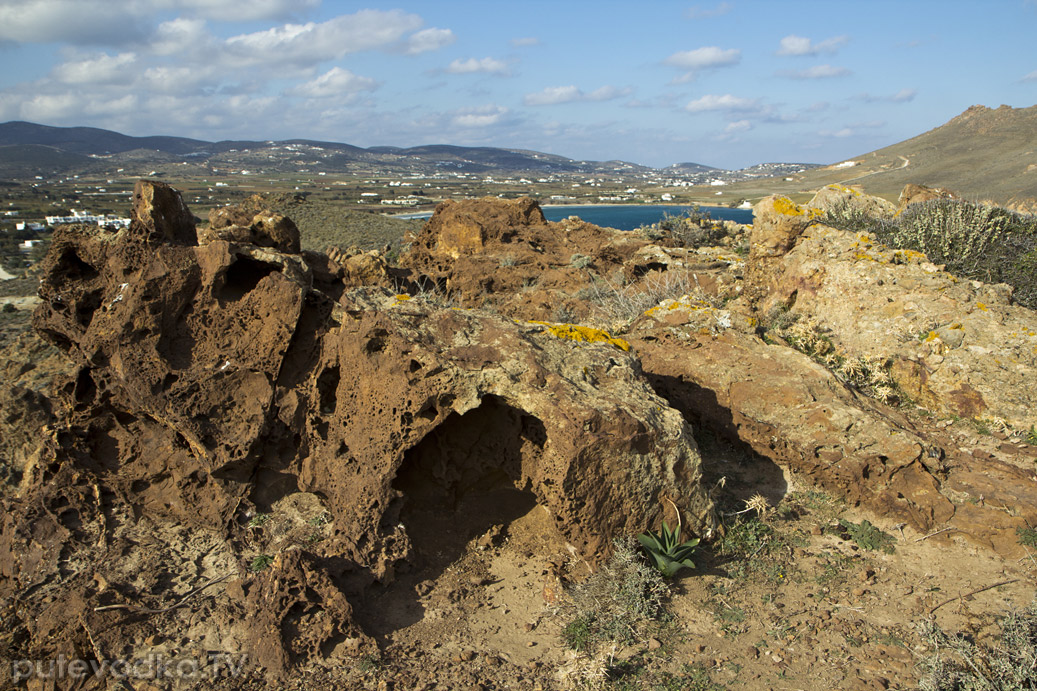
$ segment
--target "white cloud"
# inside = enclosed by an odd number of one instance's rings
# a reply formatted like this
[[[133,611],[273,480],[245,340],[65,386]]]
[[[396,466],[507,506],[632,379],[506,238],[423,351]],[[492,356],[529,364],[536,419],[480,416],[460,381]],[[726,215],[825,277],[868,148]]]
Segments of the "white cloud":
[[[306,10],[315,9],[320,6],[322,0],[250,0],[246,2],[232,3],[225,0],[155,0],[154,5],[161,9],[181,10],[210,19],[229,22],[254,21],[265,19],[282,19]]]
[[[1023,77],[1020,81],[1025,82],[1033,82],[1037,81],[1037,69]]]
[[[67,42],[74,45],[124,45],[143,38],[147,33],[142,13],[134,11],[135,7],[127,7],[122,3],[103,0],[0,0],[0,39],[21,43]]]
[[[148,49],[153,53],[159,55],[182,55],[187,50],[197,51],[202,48],[214,45],[215,38],[209,33],[203,20],[196,19],[177,18],[160,24],[148,42]]]
[[[499,124],[502,120],[509,112],[507,108],[495,105],[490,105],[481,107],[461,110],[456,112],[452,119],[452,123],[457,126],[466,128],[479,127],[487,127]]]
[[[354,14],[338,16],[323,23],[287,24],[262,31],[230,37],[224,44],[224,54],[236,66],[288,63],[298,65],[312,65],[326,60],[339,59],[346,54],[393,46],[406,34],[419,28],[423,22],[419,16],[398,11],[362,10]],[[408,39],[407,52],[421,52],[429,48],[414,49],[413,46],[426,46],[440,40],[437,28],[419,31]]]
[[[135,65],[137,59],[135,53],[122,53],[115,56],[103,54],[93,57],[61,64],[54,68],[52,75],[57,81],[67,84],[82,84],[86,85],[107,84],[126,84],[132,81],[134,76],[130,71]]]
[[[673,54],[664,60],[665,64],[688,70],[697,70],[734,65],[741,61],[741,51],[737,49],[724,49],[714,46],[709,46],[692,50],[678,52]]]
[[[573,85],[568,86],[548,87],[541,91],[526,95],[523,100],[525,105],[531,106],[555,105],[573,102],[604,101],[615,99],[628,95],[633,91],[629,88],[619,88],[607,85],[590,92],[585,92]]]
[[[446,71],[453,74],[486,73],[493,74],[506,74],[508,71],[508,66],[504,62],[489,57],[480,59],[470,58],[465,60],[457,59],[451,62]]]
[[[377,88],[377,82],[373,79],[359,76],[346,69],[335,67],[325,73],[288,91],[289,94],[316,99],[327,98],[352,99],[359,91],[371,91]]]
[[[874,95],[867,93],[860,94],[857,98],[866,102],[879,102],[904,103],[912,101],[917,95],[917,89],[904,88],[891,95]]]
[[[510,44],[514,47],[526,47],[540,45],[541,42],[539,38],[533,37],[521,37],[510,40]]]
[[[747,99],[728,94],[722,95],[706,95],[688,103],[684,108],[687,112],[725,111],[740,112],[760,110],[759,99]]]
[[[847,138],[855,135],[856,133],[854,129],[847,127],[837,130],[820,130],[817,134],[822,137],[829,138]]]
[[[843,35],[830,38],[815,44],[809,38],[792,35],[781,38],[779,49],[776,54],[782,56],[813,56],[822,53],[833,53],[850,39],[847,35]]]
[[[686,11],[685,16],[690,19],[704,19],[717,17],[728,13],[733,9],[733,5],[729,2],[724,1],[718,4],[715,8],[709,9],[705,9],[697,5],[692,7]]]
[[[731,66],[739,63],[741,59],[741,51],[737,49],[725,49],[715,46],[709,46],[675,53],[664,60],[664,64],[687,70],[684,74],[674,79],[673,83],[678,84],[694,81],[702,70]]]
[[[732,122],[727,125],[724,130],[725,134],[733,134],[751,130],[753,126],[749,120],[744,119]]]
[[[843,67],[838,67],[827,64],[818,65],[799,71],[781,71],[777,73],[780,76],[797,79],[819,79],[840,77],[850,75],[851,71]]]
[[[456,40],[456,37],[450,29],[429,28],[417,32],[407,41],[406,53],[410,55],[414,55],[435,50],[451,44]]]

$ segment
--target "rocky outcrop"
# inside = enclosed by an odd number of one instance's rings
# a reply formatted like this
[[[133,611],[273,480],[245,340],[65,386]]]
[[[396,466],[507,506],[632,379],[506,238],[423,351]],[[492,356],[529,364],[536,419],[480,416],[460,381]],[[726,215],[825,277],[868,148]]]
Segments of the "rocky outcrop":
[[[346,289],[334,261],[312,253],[295,254],[291,236],[282,240],[252,213],[250,232],[192,241],[192,233],[155,208],[166,189],[143,182],[131,231],[73,228],[57,231],[43,269],[35,329],[67,355],[75,370],[58,417],[26,475],[23,494],[6,503],[0,537],[3,594],[51,591],[69,603],[59,612],[30,597],[23,611],[46,625],[23,623],[38,654],[85,622],[99,647],[148,633],[120,616],[118,606],[173,601],[205,580],[234,577],[204,605],[205,615],[183,630],[186,638],[219,644],[230,637],[274,674],[345,646],[355,653],[371,645],[349,602],[373,583],[391,583],[398,571],[426,569],[414,550],[427,515],[448,516],[450,529],[470,537],[536,508],[549,514],[553,529],[578,558],[591,566],[610,552],[613,538],[653,527],[671,500],[681,508],[686,530],[708,537],[717,523],[701,480],[700,459],[687,422],[651,389],[624,343],[600,332],[505,319],[486,311],[447,308],[423,298],[379,288]],[[256,553],[250,519],[307,496],[306,524],[323,525],[318,548],[304,540],[274,554]],[[58,555],[72,553],[91,568],[69,574],[58,569]],[[218,229],[244,228],[232,209],[213,214]],[[449,254],[464,244],[459,242],[425,249]],[[536,218],[533,209],[516,204],[517,218]],[[494,508],[487,514],[469,510],[476,499]]]
[[[843,213],[849,212],[858,213],[875,218],[889,219],[893,217],[897,211],[897,207],[887,200],[864,193],[860,186],[849,186],[833,183],[821,188],[806,205],[809,208],[827,212],[837,211]]]
[[[944,415],[979,416],[983,425],[983,416],[1023,415],[1002,421],[1016,431],[1028,429],[1026,377],[1013,381],[1003,363],[1022,363],[1033,313],[1007,304],[1002,288],[953,279],[917,253],[880,249],[871,238],[820,226],[821,212],[774,196],[758,205],[748,260],[744,264],[722,248],[668,248],[628,238],[635,252],[582,251],[592,261],[581,273],[597,286],[585,300],[574,299],[574,312],[600,320],[600,300],[644,305],[623,334],[655,388],[696,427],[716,430],[814,485],[923,531],[950,524],[973,541],[1015,555],[1019,550],[1014,530],[1037,518],[1037,497],[1025,473],[1034,456],[1027,445],[996,438],[987,443],[935,419],[921,419],[911,404],[899,409],[890,403],[912,400]],[[488,243],[481,253],[457,259],[448,276],[495,286],[508,271],[523,271],[523,266],[502,266],[501,257],[520,256],[519,248],[540,247],[543,257],[561,257],[580,246],[542,238],[540,226],[516,226],[506,243]],[[799,319],[826,352],[810,352],[802,340],[782,337],[772,322]],[[518,318],[536,318],[537,303],[513,301],[489,289],[475,298],[505,305]],[[871,368],[881,381],[874,389],[858,382],[860,368]],[[916,369],[919,352],[939,352],[925,369]],[[623,280],[607,285],[598,276],[619,269]],[[932,368],[950,357],[955,367],[942,375]],[[601,231],[574,226],[574,232],[601,239]],[[984,361],[984,349],[1013,345]],[[992,507],[996,502],[1014,507],[1014,517]],[[615,239],[589,248],[618,247],[625,240]],[[968,407],[997,400],[995,411]],[[662,285],[671,297],[660,302]],[[660,295],[646,304],[640,298]]]
[[[959,197],[952,192],[942,188],[932,188],[922,185],[912,183],[908,183],[901,192],[898,200],[897,215],[901,214],[909,205],[939,199],[958,199]]]
[[[1030,383],[1037,372],[1037,318],[1032,310],[1012,305],[1008,285],[990,285],[958,278],[940,270],[918,252],[888,249],[866,234],[857,235],[817,225],[806,231],[792,250],[769,266],[770,285],[767,297],[760,302],[762,312],[775,305],[788,305],[794,314],[809,315],[819,321],[838,350],[848,357],[861,356],[890,363],[896,383],[917,403],[942,416],[1004,419],[1013,429],[1026,430],[1037,424],[1037,391]]]
[[[885,407],[856,395],[807,355],[782,345],[769,345],[756,336],[754,321],[741,314],[684,301],[661,305],[637,322],[628,335],[656,389],[696,424],[728,434],[779,465],[854,503],[862,503],[885,516],[894,517],[922,531],[953,516],[953,504],[940,495],[934,474],[941,462],[930,455],[932,445],[926,439],[903,429],[904,420]]]

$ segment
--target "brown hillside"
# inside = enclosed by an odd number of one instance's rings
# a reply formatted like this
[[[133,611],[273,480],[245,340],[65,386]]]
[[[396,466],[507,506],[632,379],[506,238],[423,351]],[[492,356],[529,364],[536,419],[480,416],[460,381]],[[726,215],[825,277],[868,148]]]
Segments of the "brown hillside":
[[[768,193],[807,194],[833,182],[861,185],[866,192],[894,201],[907,182],[951,189],[964,197],[1032,210],[1037,200],[1037,107],[1015,108],[1003,105],[995,109],[976,104],[943,125],[903,142],[850,159],[857,165],[839,168],[839,164],[810,170],[796,176],[793,181],[771,179],[752,183],[752,188],[735,188],[749,196],[762,196]]]

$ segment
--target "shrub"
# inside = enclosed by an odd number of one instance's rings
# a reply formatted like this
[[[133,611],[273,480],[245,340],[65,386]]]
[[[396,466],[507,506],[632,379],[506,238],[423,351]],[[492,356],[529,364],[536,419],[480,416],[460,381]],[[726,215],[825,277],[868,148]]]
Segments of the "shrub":
[[[665,214],[661,220],[653,226],[642,229],[642,233],[647,239],[656,240],[668,236],[679,246],[686,247],[712,246],[717,244],[729,234],[722,222],[713,220],[708,213],[702,212],[696,204],[692,209],[677,215]]]
[[[568,591],[569,602],[562,608],[566,621],[561,634],[566,646],[583,652],[590,651],[603,644],[622,644],[631,642],[647,624],[662,617],[664,613],[663,600],[670,592],[661,575],[643,561],[635,549],[633,539],[615,541],[613,554],[608,562],[586,580]]]
[[[589,267],[592,262],[591,258],[575,252],[570,259],[570,265],[577,269],[583,269]]]
[[[849,205],[836,206],[826,214],[824,221],[827,225],[849,231],[874,233],[880,241],[894,249],[908,249],[925,253],[930,261],[945,265],[948,272],[962,277],[992,283],[1006,283],[1013,286],[1015,302],[1031,309],[1037,309],[1037,217],[1017,213],[1000,207],[953,199],[936,199],[911,205],[894,220],[882,220],[870,217]]]
[[[1024,609],[1011,611],[1000,623],[1000,642],[992,646],[981,645],[961,634],[947,634],[932,620],[923,621],[919,627],[920,636],[934,651],[920,666],[919,688],[925,691],[989,690],[1005,691],[1037,688],[1037,600]]]

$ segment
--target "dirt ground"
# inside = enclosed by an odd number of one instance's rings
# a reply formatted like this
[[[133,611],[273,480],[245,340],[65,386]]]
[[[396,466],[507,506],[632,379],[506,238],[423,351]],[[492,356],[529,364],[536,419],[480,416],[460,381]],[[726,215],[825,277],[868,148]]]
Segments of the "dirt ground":
[[[367,631],[378,639],[381,651],[335,670],[318,670],[289,688],[436,689],[530,689],[588,688],[625,689],[908,689],[918,685],[918,663],[932,652],[917,632],[919,623],[930,617],[946,630],[966,632],[990,643],[999,631],[997,623],[1008,609],[1027,606],[1033,596],[1037,564],[1032,558],[1011,562],[955,539],[953,529],[928,537],[840,503],[764,460],[705,435],[701,442],[728,523],[725,538],[697,552],[698,569],[684,571],[671,583],[664,616],[633,633],[633,642],[576,653],[563,642],[563,629],[573,615],[563,586],[586,577],[588,567],[572,560],[561,542],[551,540],[543,511],[535,507],[503,526],[480,523],[480,506],[461,506],[468,530],[437,524],[429,514],[426,535],[417,540],[419,552],[438,576],[429,579],[403,573],[391,587],[374,592],[357,612]],[[893,538],[891,553],[863,547],[839,525],[840,519],[859,526],[865,519]],[[763,494],[773,508],[762,517],[751,511],[732,516],[755,493]],[[516,513],[523,508],[521,497],[485,497],[499,506],[513,499]],[[437,537],[470,534],[465,544],[444,542]]]

